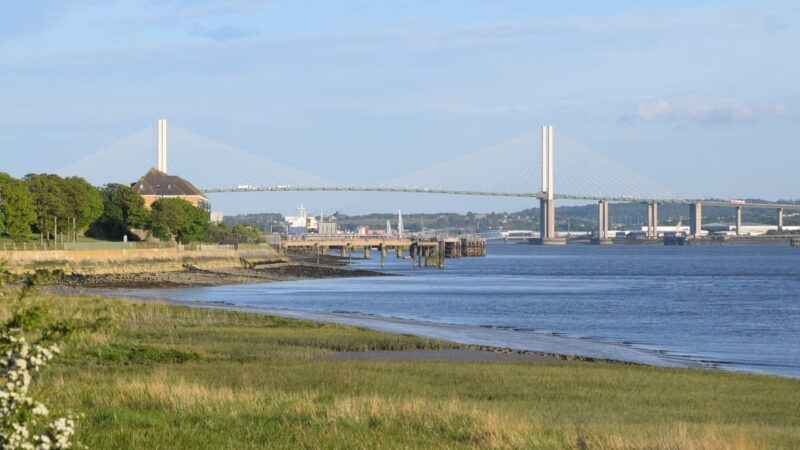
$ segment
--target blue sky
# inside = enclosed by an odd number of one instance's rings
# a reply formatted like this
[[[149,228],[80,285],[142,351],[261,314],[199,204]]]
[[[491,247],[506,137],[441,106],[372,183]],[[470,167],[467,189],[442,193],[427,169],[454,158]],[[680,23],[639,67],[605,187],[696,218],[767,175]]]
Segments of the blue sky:
[[[177,125],[280,162],[335,179],[370,184],[516,136],[549,122],[573,139],[686,196],[800,198],[799,59],[796,55],[800,34],[800,5],[790,2],[698,1],[634,2],[439,1],[257,1],[241,0],[157,1],[43,0],[3,4],[0,22],[0,169],[16,175],[55,170],[165,117]],[[527,201],[402,195],[313,194],[237,195],[212,197],[215,207],[228,213],[291,210],[296,203],[351,212],[404,210],[409,211],[515,210],[530,206]]]

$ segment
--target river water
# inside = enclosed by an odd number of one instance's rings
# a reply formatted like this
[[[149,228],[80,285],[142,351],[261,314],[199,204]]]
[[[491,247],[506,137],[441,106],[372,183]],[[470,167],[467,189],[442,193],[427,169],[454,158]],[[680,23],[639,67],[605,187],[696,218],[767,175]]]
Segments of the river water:
[[[119,295],[138,298],[158,298],[186,304],[197,302],[208,306],[256,310],[290,316],[362,325],[378,329],[452,339],[458,341],[625,360],[669,366],[699,366],[800,377],[800,249],[783,246],[668,247],[662,246],[586,246],[550,247],[490,244],[487,257],[447,260],[445,269],[412,269],[410,260],[388,257],[383,271],[403,276],[312,280],[218,287],[127,291]],[[353,260],[359,268],[381,270],[375,251],[371,260]]]

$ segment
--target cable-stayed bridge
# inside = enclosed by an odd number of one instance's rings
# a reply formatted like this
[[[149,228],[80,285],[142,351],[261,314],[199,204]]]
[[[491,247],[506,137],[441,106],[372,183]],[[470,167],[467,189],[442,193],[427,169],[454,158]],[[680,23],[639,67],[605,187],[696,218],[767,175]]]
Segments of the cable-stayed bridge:
[[[648,204],[649,234],[656,231],[658,203],[684,203],[690,205],[692,234],[698,234],[701,226],[701,201],[681,198],[672,190],[647,179],[624,166],[579,144],[560,132],[557,138],[551,126],[439,163],[375,184],[359,186],[339,182],[282,164],[173,125],[167,129],[166,120],[159,120],[157,125],[140,130],[101,150],[60,169],[59,174],[81,176],[97,185],[115,182],[127,183],[137,179],[152,167],[187,178],[205,193],[269,191],[318,191],[397,192],[535,198],[540,200],[542,238],[555,240],[554,204],[557,199],[598,201],[598,233],[601,239],[608,234],[608,202],[638,202]],[[794,205],[711,202],[716,205],[730,205],[738,208],[740,218],[742,207],[777,208],[780,227],[784,209],[800,208]]]

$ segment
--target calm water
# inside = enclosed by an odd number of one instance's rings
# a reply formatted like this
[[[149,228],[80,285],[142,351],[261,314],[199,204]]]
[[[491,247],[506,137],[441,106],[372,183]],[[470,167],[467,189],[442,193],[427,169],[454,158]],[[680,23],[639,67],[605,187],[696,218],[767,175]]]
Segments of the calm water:
[[[723,369],[800,376],[800,249],[788,247],[755,247],[571,246],[556,248],[520,245],[490,245],[488,257],[448,260],[446,269],[412,269],[410,261],[387,258],[386,271],[405,276],[284,282],[270,284],[130,292],[134,296],[167,298],[177,300],[229,302],[235,304],[311,311],[352,312],[438,323],[501,327],[566,335],[666,353],[672,357],[711,362]],[[380,268],[378,259],[355,260],[360,268]]]

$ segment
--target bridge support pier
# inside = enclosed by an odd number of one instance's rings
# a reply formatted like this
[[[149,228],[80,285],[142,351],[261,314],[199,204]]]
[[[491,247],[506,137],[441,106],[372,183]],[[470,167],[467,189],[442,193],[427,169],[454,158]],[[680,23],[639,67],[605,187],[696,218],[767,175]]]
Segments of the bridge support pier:
[[[739,236],[742,234],[742,207],[737,205],[736,210],[736,235]]]
[[[363,248],[363,258],[365,259],[369,259],[370,251],[370,247],[367,245],[366,244]]]
[[[609,245],[613,243],[609,236],[608,228],[609,206],[608,202],[600,200],[598,204],[598,218],[597,235],[591,242],[596,245]]]
[[[657,239],[658,237],[658,203],[653,202],[648,204],[648,225],[647,236],[648,238]]]
[[[783,208],[778,208],[777,211],[777,229],[778,233],[783,231]]]
[[[702,203],[698,201],[690,205],[690,235],[695,238],[700,237],[702,229]]]

